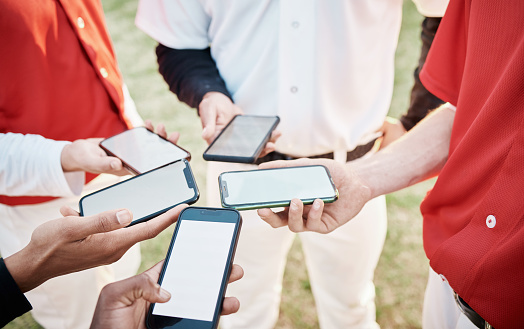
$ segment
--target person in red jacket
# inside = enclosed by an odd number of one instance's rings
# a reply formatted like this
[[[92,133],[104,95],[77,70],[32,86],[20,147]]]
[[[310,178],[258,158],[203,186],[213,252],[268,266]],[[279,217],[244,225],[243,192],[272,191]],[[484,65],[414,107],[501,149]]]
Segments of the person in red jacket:
[[[524,2],[517,0],[498,2],[486,0],[452,0],[441,23],[421,75],[421,80],[430,92],[448,103],[435,111],[399,140],[371,157],[353,162],[344,166],[330,161],[301,160],[269,164],[262,167],[320,163],[329,167],[340,193],[340,199],[332,204],[305,208],[298,199],[293,200],[288,212],[277,215],[267,209],[259,210],[259,215],[273,226],[288,225],[292,231],[330,232],[350,220],[361,208],[366,201],[378,195],[392,192],[438,174],[436,184],[422,203],[424,248],[431,267],[424,307],[424,328],[524,328],[524,203],[521,195],[524,178],[524,55]]]
[[[71,141],[93,138],[104,138],[118,133],[135,125],[142,124],[125,89],[105,23],[100,0],[87,0],[73,1],[5,0],[0,2],[0,39],[3,47],[0,53],[0,134],[41,135],[48,141]],[[79,194],[83,187],[84,173],[64,174],[57,160],[55,174],[47,174],[42,167],[36,166],[29,167],[27,162],[10,163],[8,158],[8,179],[26,177],[24,181],[31,193],[10,193],[20,191],[19,186],[0,195],[0,252],[4,258],[12,255],[27,245],[35,228],[45,222],[58,217],[58,209],[65,204],[77,208]],[[33,316],[42,326],[50,328],[85,328],[89,327],[100,289],[108,282],[135,274],[140,262],[139,248],[136,244],[118,263],[52,279],[26,294],[34,309]],[[117,181],[117,176],[88,174],[85,178],[84,194]],[[36,182],[33,174],[39,174],[48,180],[31,189]],[[46,144],[59,155],[61,148]],[[78,184],[80,174],[80,188],[72,188]]]

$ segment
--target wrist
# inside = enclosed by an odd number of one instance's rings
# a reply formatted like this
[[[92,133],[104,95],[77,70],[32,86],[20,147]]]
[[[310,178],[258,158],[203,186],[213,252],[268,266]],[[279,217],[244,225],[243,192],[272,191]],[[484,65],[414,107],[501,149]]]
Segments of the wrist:
[[[32,253],[28,252],[27,247],[14,254],[4,259],[4,262],[6,267],[22,293],[24,293],[33,289],[45,281],[45,279],[41,279],[42,272],[38,270],[40,262]]]
[[[77,171],[79,170],[71,154],[72,143],[65,144],[60,155],[60,159],[63,172],[68,172]]]

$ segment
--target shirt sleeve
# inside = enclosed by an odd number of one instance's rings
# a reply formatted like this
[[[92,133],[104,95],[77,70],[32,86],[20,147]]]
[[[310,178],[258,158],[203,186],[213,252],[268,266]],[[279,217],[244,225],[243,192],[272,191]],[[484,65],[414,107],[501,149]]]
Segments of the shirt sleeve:
[[[8,133],[0,135],[0,178],[0,194],[11,196],[65,196],[80,195],[85,181],[85,172],[64,173],[61,165],[61,154],[63,147],[70,142],[64,141],[56,141],[37,135]]]
[[[424,16],[429,17],[442,17],[446,10],[449,0],[413,0],[416,6],[419,13]]]
[[[138,6],[135,22],[136,26],[161,44],[174,49],[204,49],[209,46],[208,29],[211,19],[205,11],[199,0],[140,0]]]
[[[220,75],[217,66],[210,53],[210,48],[202,49],[172,49],[160,44],[156,50],[160,72],[169,86],[171,91],[176,94],[179,100],[184,102],[191,107],[197,108],[205,94],[208,92],[219,92],[227,96],[232,100],[232,97],[228,90],[224,81]]]
[[[5,265],[4,260],[0,257],[0,310],[1,308],[0,317],[0,328],[3,327],[11,321],[27,312],[31,310],[32,306],[21,291]]]

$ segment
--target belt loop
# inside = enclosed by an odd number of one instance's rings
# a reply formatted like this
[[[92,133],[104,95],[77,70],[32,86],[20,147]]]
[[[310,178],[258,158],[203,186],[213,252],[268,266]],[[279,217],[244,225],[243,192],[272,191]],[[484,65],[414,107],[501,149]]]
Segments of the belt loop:
[[[335,161],[342,163],[346,163],[347,159],[347,150],[335,150],[333,153],[333,157]]]

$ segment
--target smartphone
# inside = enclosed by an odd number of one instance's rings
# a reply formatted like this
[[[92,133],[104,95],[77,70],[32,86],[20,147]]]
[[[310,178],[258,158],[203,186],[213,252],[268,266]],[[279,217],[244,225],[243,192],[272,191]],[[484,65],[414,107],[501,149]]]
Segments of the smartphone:
[[[182,148],[144,127],[137,127],[108,138],[100,142],[100,147],[109,155],[117,157],[121,160],[124,166],[130,171],[135,174],[143,173],[181,159],[185,159],[189,161],[191,157],[190,153]]]
[[[147,328],[152,329],[166,328],[181,329],[212,329],[217,328],[228,281],[232,266],[242,222],[239,212],[231,209],[188,207],[180,213],[167,255],[165,259],[158,283],[166,290],[171,293],[171,299],[166,303],[151,304],[146,319]]]
[[[178,161],[133,177],[129,179],[92,193],[85,196],[80,199],[79,204],[80,214],[83,216],[90,216],[105,211],[120,208],[125,208],[131,211],[134,219],[130,225],[133,225],[145,221],[158,215],[180,204],[185,203],[191,204],[196,202],[199,197],[199,191],[191,169],[187,160],[183,159]]]
[[[208,161],[236,162],[241,163],[254,163],[262,151],[269,140],[272,132],[276,127],[281,119],[277,116],[236,115],[220,133],[204,152],[203,158]]]
[[[321,165],[265,169],[256,170],[224,172],[219,177],[219,184],[222,207],[243,210],[288,206],[293,198],[299,198],[305,204],[311,204],[316,199],[322,199],[326,204],[338,200],[338,191],[327,168]]]

